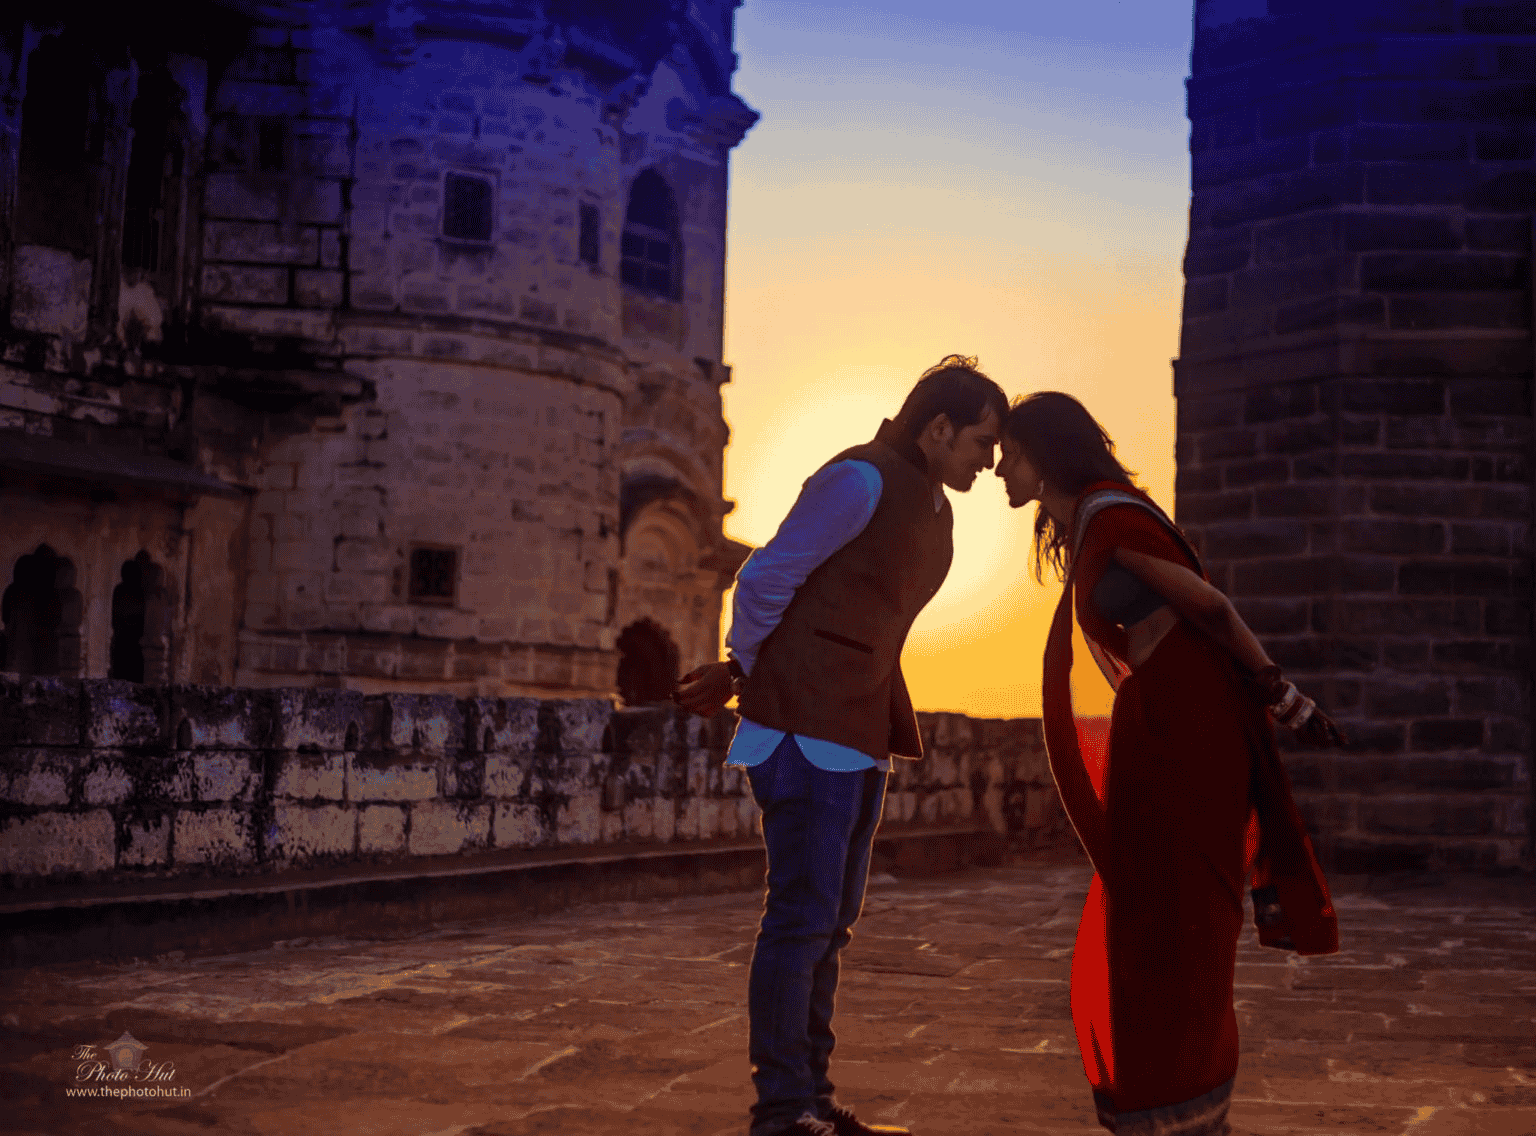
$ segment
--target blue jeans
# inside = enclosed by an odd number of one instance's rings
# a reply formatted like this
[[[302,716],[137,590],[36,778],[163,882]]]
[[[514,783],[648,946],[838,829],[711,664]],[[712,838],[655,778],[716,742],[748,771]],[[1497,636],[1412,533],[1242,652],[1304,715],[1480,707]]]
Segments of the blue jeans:
[[[750,1056],[758,1099],[752,1110],[752,1136],[766,1136],[808,1112],[825,1117],[835,1103],[828,1068],[835,1041],[831,1026],[839,974],[839,952],[852,938],[851,929],[862,909],[873,838],[883,805],[887,774],[880,770],[826,771],[811,764],[788,734],[765,762],[747,768],[753,794],[761,810],[768,866],[765,906],[749,973]]]

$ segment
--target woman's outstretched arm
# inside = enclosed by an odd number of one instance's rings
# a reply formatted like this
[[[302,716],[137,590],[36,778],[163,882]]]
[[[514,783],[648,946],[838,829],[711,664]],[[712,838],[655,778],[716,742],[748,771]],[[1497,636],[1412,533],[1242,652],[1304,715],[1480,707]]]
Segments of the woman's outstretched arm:
[[[1262,646],[1244,622],[1227,596],[1188,568],[1173,562],[1121,547],[1113,552],[1116,561],[1134,574],[1165,599],[1174,610],[1230,652],[1236,660],[1252,673],[1273,665]]]
[[[1302,740],[1317,745],[1345,745],[1349,741],[1335,723],[1292,685],[1282,679],[1279,671],[1226,595],[1185,566],[1122,547],[1114,549],[1114,559],[1156,591],[1177,612],[1229,652],[1254,678],[1259,699],[1279,721],[1297,731]]]

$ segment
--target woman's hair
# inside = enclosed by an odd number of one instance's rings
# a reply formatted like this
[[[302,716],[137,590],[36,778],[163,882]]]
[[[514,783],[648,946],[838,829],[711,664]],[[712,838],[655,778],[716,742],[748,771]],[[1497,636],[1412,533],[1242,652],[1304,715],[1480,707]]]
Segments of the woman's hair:
[[[1015,399],[1005,419],[1003,433],[1018,443],[1032,466],[1050,486],[1074,500],[1087,486],[1102,480],[1131,485],[1133,475],[1114,457],[1114,444],[1105,430],[1076,399],[1064,393],[1044,391]],[[1037,512],[1033,544],[1033,571],[1037,581],[1042,580],[1042,564],[1048,561],[1064,579],[1070,556],[1071,527],[1057,522],[1042,506]]]
[[[893,425],[904,439],[915,442],[931,421],[940,414],[946,414],[957,431],[980,421],[988,405],[992,406],[1000,422],[1008,411],[1007,396],[997,384],[977,368],[978,360],[974,357],[950,355],[923,373],[893,420]]]

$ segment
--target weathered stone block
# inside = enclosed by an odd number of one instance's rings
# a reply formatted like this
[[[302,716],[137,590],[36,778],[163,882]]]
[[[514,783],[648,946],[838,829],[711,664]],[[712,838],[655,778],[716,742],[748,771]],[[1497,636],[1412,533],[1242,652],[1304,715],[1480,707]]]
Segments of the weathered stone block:
[[[677,840],[696,840],[707,834],[701,830],[701,807],[703,802],[700,798],[688,797],[675,802],[675,816],[672,839]]]
[[[604,700],[586,699],[552,701],[541,704],[539,713],[540,747],[564,754],[592,754],[600,752],[604,733],[613,711],[612,704]]]
[[[1360,823],[1363,831],[1414,836],[1485,835],[1492,833],[1497,802],[1486,797],[1441,794],[1433,796],[1409,796],[1360,801]]]
[[[1310,159],[1309,139],[1280,136],[1294,133],[1286,124],[1274,122],[1279,112],[1270,112],[1271,122],[1264,123],[1266,140],[1220,149],[1201,150],[1192,153],[1192,186],[1197,192],[1237,182],[1242,182],[1306,167]]]
[[[1445,550],[1446,540],[1445,525],[1436,522],[1382,521],[1358,518],[1342,526],[1339,535],[1341,550],[1349,552],[1383,553],[1388,554],[1439,553]]]
[[[1424,330],[1454,328],[1512,329],[1530,326],[1530,312],[1527,298],[1521,294],[1512,292],[1462,295],[1438,295],[1423,297],[1393,297],[1391,304],[1391,327],[1404,330]]]
[[[267,745],[270,733],[270,713],[262,692],[236,688],[201,686],[176,686],[170,688],[170,715],[174,724],[172,738],[180,748],[254,749]]]
[[[207,802],[248,801],[260,786],[261,775],[253,765],[250,755],[244,753],[198,752],[193,755],[192,768],[194,791],[197,800]]]
[[[1191,231],[1196,233],[1211,229],[1226,229],[1248,222],[1362,202],[1365,176],[1360,168],[1352,166],[1330,166],[1274,175],[1256,181],[1208,191],[1194,199],[1191,206]]]
[[[369,701],[385,729],[384,744],[391,748],[415,750],[438,754],[462,749],[465,743],[464,718],[455,700],[449,695],[422,695],[389,693],[370,697]]]
[[[204,298],[242,303],[262,303],[271,304],[286,303],[288,299],[289,276],[286,269],[276,268],[238,267],[227,265],[205,265],[202,277],[201,291]]]
[[[1475,749],[1482,746],[1484,739],[1484,723],[1482,719],[1423,719],[1413,722],[1409,731],[1409,748],[1429,752],[1434,752],[1455,749]]]
[[[118,867],[162,867],[170,863],[170,840],[172,825],[166,816],[156,816],[143,821],[129,820],[122,825],[122,838],[119,843]]]
[[[133,793],[135,788],[134,779],[128,770],[111,757],[98,757],[84,779],[83,786],[84,803],[91,805],[115,805],[127,800]]]
[[[438,775],[436,762],[419,760],[408,757],[393,757],[375,753],[363,753],[353,757],[348,787],[348,798],[354,802],[369,801],[429,801],[438,795]]]
[[[1176,519],[1180,524],[1197,524],[1222,520],[1246,519],[1253,515],[1253,493],[1250,489],[1232,492],[1190,495],[1175,501]]]
[[[651,802],[653,812],[652,821],[653,839],[664,844],[670,842],[678,836],[678,816],[681,806],[676,799],[657,796]]]
[[[62,873],[84,873],[110,870],[115,864],[115,834],[111,814],[102,808],[84,813],[45,813],[30,817],[12,817],[0,831],[0,873],[18,876],[38,876]]]
[[[408,849],[412,855],[437,855],[453,853],[486,846],[490,839],[491,807],[488,803],[464,804],[433,800],[416,804],[411,808]]]
[[[403,852],[405,845],[405,812],[402,807],[387,805],[367,805],[357,809],[357,844],[360,854]]]
[[[347,796],[347,775],[350,762],[345,753],[306,753],[284,753],[280,760],[273,792],[276,797],[304,800],[344,801]]]
[[[204,258],[209,261],[249,261],[269,264],[279,262],[312,264],[316,261],[318,231],[310,226],[291,231],[277,224],[208,220],[204,226]]]
[[[276,857],[289,860],[305,860],[318,857],[346,855],[352,853],[357,842],[358,819],[353,811],[341,805],[310,805],[278,804],[275,810],[274,822],[277,838],[269,843],[270,850]]]
[[[86,331],[92,274],[92,261],[64,250],[36,245],[20,245],[13,251],[14,291],[10,314],[12,323],[20,329],[45,334],[79,337]]]
[[[58,806],[68,804],[73,755],[68,752],[16,748],[0,752],[0,781],[4,786],[3,800],[9,804],[39,807]]]
[[[178,864],[219,864],[240,865],[254,863],[255,855],[251,818],[245,810],[231,808],[215,808],[203,810],[180,809],[175,815],[172,842],[174,858]]]
[[[1471,488],[1377,485],[1370,488],[1369,499],[1371,510],[1379,514],[1392,514],[1419,517],[1430,516],[1448,518],[1475,518],[1486,515],[1482,507],[1483,491]]]
[[[542,816],[536,806],[528,803],[501,803],[494,806],[492,840],[496,848],[532,848],[548,843],[549,839]]]
[[[1228,464],[1223,470],[1223,486],[1230,491],[1256,485],[1272,484],[1286,480],[1289,473],[1288,463],[1283,458],[1263,458],[1255,460]]]
[[[1468,152],[1467,131],[1462,126],[1412,125],[1360,125],[1350,132],[1350,157],[1360,161],[1464,161]]]
[[[483,791],[485,796],[496,798],[510,798],[519,796],[523,793],[526,770],[526,759],[519,761],[508,754],[490,753],[485,756]]]
[[[1529,384],[1523,379],[1472,379],[1457,381],[1449,386],[1450,408],[1453,415],[1458,416],[1485,414],[1528,416],[1531,411]]]
[[[586,790],[573,795],[567,804],[561,805],[557,818],[556,840],[560,845],[590,844],[598,842],[601,832],[601,814],[599,796],[596,790]]]
[[[1308,545],[1308,529],[1304,522],[1277,519],[1259,522],[1249,521],[1211,523],[1203,531],[1204,551],[1207,556],[1225,560],[1259,556],[1296,555],[1306,552]]]
[[[94,748],[115,748],[160,745],[164,739],[162,692],[159,688],[112,680],[96,680],[83,685],[86,721],[86,744]]]
[[[298,189],[294,195],[298,218],[305,222],[335,223],[342,220],[341,188],[338,180],[304,179],[298,183]]]
[[[74,746],[81,743],[84,710],[81,683],[65,679],[0,675],[0,745]]]
[[[1398,591],[1405,595],[1431,595],[1438,594],[1506,596],[1510,594],[1512,582],[1512,564],[1506,560],[1471,561],[1460,559],[1416,560],[1403,562],[1398,571]]]
[[[343,273],[315,270],[298,270],[294,278],[294,298],[298,304],[308,307],[327,308],[340,305],[343,295]]]
[[[1360,271],[1361,287],[1368,290],[1389,292],[1421,290],[1442,291],[1513,290],[1524,287],[1524,277],[1529,273],[1528,262],[1519,257],[1480,253],[1369,254],[1361,258]]]

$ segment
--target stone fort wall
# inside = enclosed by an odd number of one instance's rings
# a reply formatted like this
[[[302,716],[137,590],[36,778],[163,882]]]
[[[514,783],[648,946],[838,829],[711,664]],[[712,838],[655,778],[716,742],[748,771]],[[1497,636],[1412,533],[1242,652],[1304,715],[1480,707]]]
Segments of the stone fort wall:
[[[1514,865],[1532,856],[1532,212],[1536,207],[1536,21],[1529,4],[1341,2],[1328,7],[1257,0],[1198,0],[1189,99],[1193,185],[1181,348],[1175,367],[1178,420],[1177,515],[1223,588],[1281,665],[1343,725],[1358,744],[1343,753],[1291,753],[1287,762],[1324,854],[1346,870]]]
[[[640,851],[755,835],[759,816],[744,774],[721,764],[735,721],[728,711],[707,722],[665,707],[618,710],[600,700],[456,699],[449,696],[286,688],[244,689],[30,678],[0,675],[0,877],[13,887],[248,876],[319,865],[390,863],[402,866],[505,850]],[[1023,849],[1076,841],[1054,791],[1038,720],[973,720],[956,714],[920,714],[927,756],[920,762],[895,761],[882,825],[888,830],[989,831]]]
[[[655,696],[642,688],[717,655],[719,596],[747,550],[723,537],[721,383],[727,155],[757,116],[730,92],[732,4],[606,6],[299,3],[261,11],[209,1],[176,24],[25,19],[0,30],[6,92],[0,160],[0,500],[16,523],[0,529],[8,668],[42,674],[131,677],[112,661],[116,639],[158,654],[150,679],[262,686],[308,684],[475,695]],[[133,600],[157,608],[154,628],[129,630],[113,611],[121,570],[142,553],[156,582]],[[86,185],[90,202],[62,192]]]

